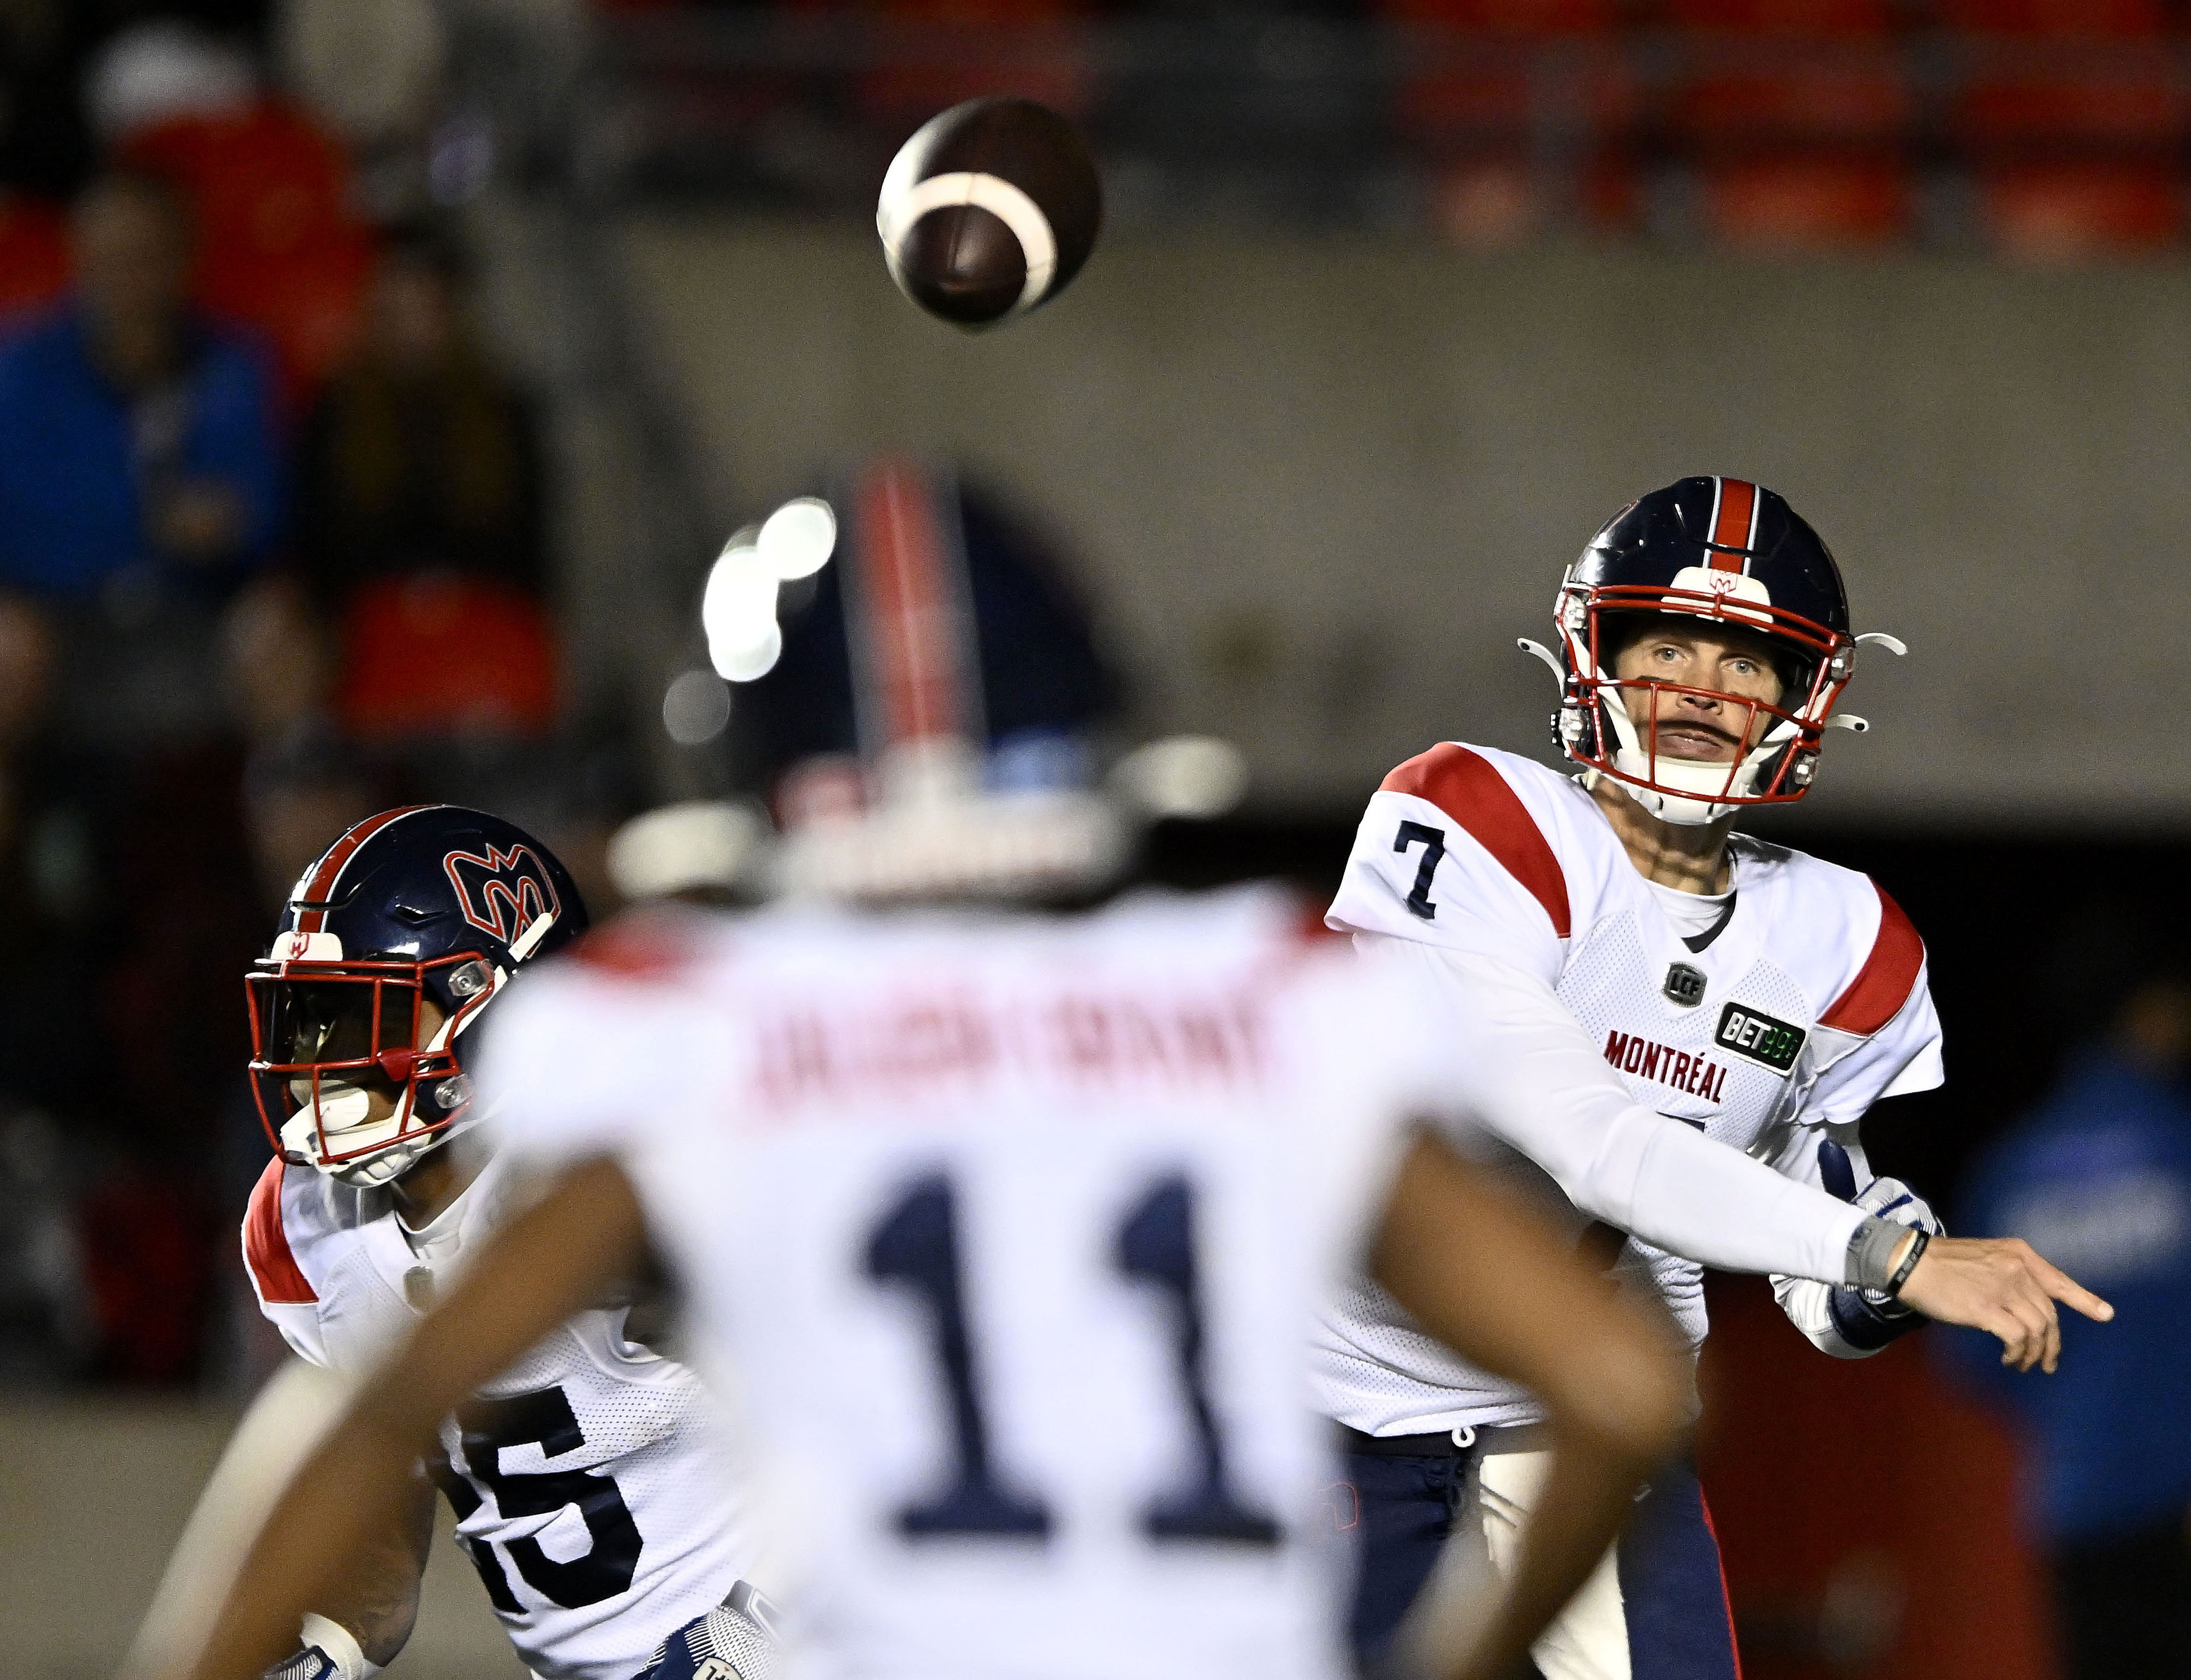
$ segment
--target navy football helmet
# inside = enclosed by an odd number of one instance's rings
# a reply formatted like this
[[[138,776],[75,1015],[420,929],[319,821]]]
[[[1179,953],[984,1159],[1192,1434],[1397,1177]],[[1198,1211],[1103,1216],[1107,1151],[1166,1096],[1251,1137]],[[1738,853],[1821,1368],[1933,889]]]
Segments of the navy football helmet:
[[[474,1118],[458,1043],[521,965],[566,946],[587,928],[587,914],[570,873],[546,846],[504,819],[455,806],[420,806],[384,812],[354,826],[307,870],[293,889],[270,951],[246,977],[254,1046],[250,1068],[259,1115],[277,1152],[359,1188],[388,1183]]]
[[[1791,802],[1813,785],[1824,727],[1867,728],[1864,720],[1834,715],[1835,703],[1852,675],[1858,644],[1875,641],[1899,654],[1903,645],[1889,635],[1852,636],[1846,591],[1834,557],[1816,532],[1778,493],[1744,480],[1695,476],[1643,496],[1613,516],[1567,572],[1554,606],[1561,654],[1526,641],[1521,645],[1551,665],[1562,686],[1555,736],[1569,759],[1623,783],[1644,807],[1669,822],[1694,825],[1716,821],[1740,806]],[[1675,614],[1714,620],[1766,639],[1784,682],[1779,703],[1658,681],[1617,680],[1611,666],[1626,636],[1622,615]],[[1749,747],[1729,764],[1661,755],[1657,741],[1658,696],[1665,691],[1716,698],[1748,726],[1738,732]]]

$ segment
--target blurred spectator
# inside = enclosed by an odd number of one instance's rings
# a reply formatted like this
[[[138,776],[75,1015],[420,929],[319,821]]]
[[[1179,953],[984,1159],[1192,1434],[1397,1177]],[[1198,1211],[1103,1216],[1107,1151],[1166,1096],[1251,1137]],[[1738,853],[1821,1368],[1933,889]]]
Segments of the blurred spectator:
[[[2006,1374],[1976,1332],[1955,1331],[1949,1346],[1968,1374],[2006,1405],[2024,1427],[2030,1455],[2027,1513],[2051,1559],[2069,1673],[2077,1680],[2155,1680],[2191,1674],[2191,972],[2159,971],[2132,989],[2106,1035],[2073,1060],[2050,1097],[1977,1163],[1958,1206],[1967,1235],[2021,1235],[2116,1306],[2118,1317],[2106,1326],[2063,1314],[2062,1369],[2046,1381]]]
[[[358,350],[312,413],[300,448],[296,532],[299,561],[315,596],[342,629],[344,674],[338,711],[353,733],[378,739],[457,733],[539,734],[553,723],[557,699],[554,635],[541,601],[546,587],[544,472],[538,423],[531,405],[494,367],[464,322],[467,272],[457,248],[432,231],[414,225],[392,235],[373,276]]]
[[[0,1389],[48,1387],[78,1374],[90,1354],[94,1332],[74,1214],[69,1153],[62,1130],[43,1114],[24,1109],[0,1115]]]
[[[0,1108],[12,1098],[78,1120],[96,1112],[83,1087],[80,1071],[99,1058],[90,960],[96,874],[92,823],[80,777],[53,753],[45,730],[58,653],[48,622],[22,601],[0,597]]]
[[[194,297],[208,312],[248,322],[265,333],[278,354],[285,397],[299,410],[349,345],[373,247],[371,232],[353,212],[350,159],[303,111],[261,90],[255,65],[237,46],[200,31],[170,23],[150,23],[120,34],[102,53],[87,89],[95,127],[123,164],[176,184],[191,202],[201,235]]]
[[[104,43],[94,55],[85,79],[84,100],[91,128],[111,148],[131,134],[159,122],[185,116],[219,116],[247,111],[255,98],[257,77],[251,59],[240,47],[178,18],[160,18],[125,28]]]
[[[508,584],[536,597],[545,589],[544,515],[538,430],[531,407],[492,367],[464,322],[469,274],[454,242],[418,224],[392,233],[370,282],[359,343],[351,362],[334,377],[310,419],[299,454],[297,532],[299,559],[316,590],[331,607],[344,605],[361,585],[425,572],[446,572]]]
[[[213,721],[213,622],[219,607],[264,557],[276,524],[279,482],[268,366],[253,347],[193,315],[187,304],[192,236],[186,210],[171,189],[152,177],[113,174],[94,184],[77,202],[72,230],[77,283],[66,306],[0,348],[0,582],[60,614],[65,630],[64,725],[116,748],[202,731]]]
[[[335,673],[334,650],[326,625],[293,578],[283,577],[242,598],[224,624],[232,708],[248,744],[243,789],[261,919],[269,926],[299,874],[351,823],[374,810],[402,801],[400,792],[384,798],[372,768],[341,735],[330,714]]]

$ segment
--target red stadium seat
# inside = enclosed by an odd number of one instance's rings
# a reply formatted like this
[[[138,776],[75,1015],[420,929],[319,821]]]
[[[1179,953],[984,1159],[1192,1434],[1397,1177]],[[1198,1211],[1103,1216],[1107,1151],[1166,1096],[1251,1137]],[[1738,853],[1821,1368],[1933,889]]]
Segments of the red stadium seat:
[[[1706,231],[1725,244],[1762,250],[1864,248],[1889,245],[1908,236],[1913,219],[1913,197],[1908,171],[1893,160],[1820,157],[1758,159],[1710,165],[1699,169],[1699,219]]]
[[[1863,39],[1761,36],[1751,59],[1706,57],[1698,74],[1674,96],[1668,126],[1695,171],[1702,224],[1716,237],[1733,244],[1778,248],[1869,247],[1892,242],[1909,231],[1913,197],[1904,153],[1915,110],[1899,58],[1885,45]],[[1858,8],[1816,9],[1852,27],[1869,20]],[[1767,8],[1745,8],[1753,22],[1764,18]],[[1735,7],[1695,9],[1730,16]]]
[[[1585,225],[1603,229],[1627,226],[1635,221],[1637,196],[1629,145],[1637,111],[1636,84],[1609,35],[1616,9],[1601,0],[1541,0],[1504,7],[1482,0],[1389,0],[1380,9],[1387,19],[1409,26],[1450,31],[1450,39],[1426,41],[1422,70],[1403,79],[1395,92],[1394,119],[1400,135],[1429,163],[1437,181],[1435,217],[1464,244],[1494,246],[1511,243],[1539,230],[1559,207],[1572,208]],[[1548,175],[1542,163],[1545,105],[1561,118],[1577,123],[1579,132],[1555,136],[1566,179]]]
[[[1541,233],[1556,209],[1570,208],[1581,226],[1602,231],[1633,227],[1639,217],[1638,186],[1634,168],[1623,155],[1611,152],[1586,162],[1571,182],[1549,181],[1526,157],[1488,155],[1449,160],[1434,170],[1430,211],[1432,223],[1455,243],[1473,248],[1494,249],[1521,244]]]
[[[2164,0],[1932,0],[1933,20],[1943,27],[1969,33],[2049,37],[2158,37],[2167,32],[2168,9]]]
[[[1687,29],[1747,34],[1790,34],[1815,37],[1886,37],[1892,32],[1898,22],[1896,9],[1888,0],[1665,0],[1662,11],[1666,22]]]
[[[44,202],[14,191],[0,190],[0,315],[9,315],[42,306],[57,298],[68,284],[70,261],[66,226],[60,210]]]
[[[554,629],[538,601],[505,585],[439,573],[367,584],[356,594],[343,621],[344,670],[337,702],[338,717],[352,737],[367,741],[418,739],[475,732],[535,737],[553,726],[558,707],[558,654]]]
[[[939,111],[969,98],[997,94],[1021,94],[1073,117],[1084,113],[1091,100],[1093,82],[1070,27],[1087,9],[1073,0],[874,0],[847,5],[841,0],[788,0],[787,11],[866,16],[889,25],[917,26],[933,53],[921,59],[883,64],[859,73],[854,80],[855,97],[862,110],[895,140]]]
[[[1377,0],[1375,13],[1394,22],[1433,26],[1465,31],[1538,36],[1577,35],[1611,31],[1620,26],[1623,9],[1617,0]]]
[[[2181,145],[2187,132],[2187,107],[2182,80],[2171,57],[2159,48],[2126,60],[2114,54],[2093,65],[1978,75],[1950,101],[1949,129],[1955,139],[1975,152],[2082,149],[2171,151]]]
[[[1838,49],[1808,67],[1765,68],[1734,74],[1707,72],[1690,83],[1676,100],[1673,127],[1690,146],[1706,152],[1898,147],[1909,128],[1914,109],[1898,60],[1889,54]]]
[[[2131,254],[2160,251],[2181,241],[2185,229],[2184,185],[2179,171],[2167,163],[2063,162],[2006,164],[1981,173],[1980,200],[1989,233],[1999,246],[2011,254],[2041,259],[2072,258],[2113,252]]]
[[[253,322],[272,339],[282,357],[285,383],[293,398],[310,388],[335,364],[346,345],[373,253],[372,236],[349,209],[349,164],[340,148],[299,111],[277,101],[266,101],[240,115],[177,117],[131,138],[124,151],[125,161],[175,180],[193,200],[199,224],[198,296],[204,307]]]
[[[1970,162],[1986,224],[2002,248],[2024,254],[2053,256],[2107,249],[2148,250],[2179,239],[2183,227],[2181,153],[2191,130],[2191,106],[2179,68],[2165,43],[2113,44],[2088,54],[2056,50],[2043,58],[1978,59],[1971,79],[1950,98],[1947,130]]]

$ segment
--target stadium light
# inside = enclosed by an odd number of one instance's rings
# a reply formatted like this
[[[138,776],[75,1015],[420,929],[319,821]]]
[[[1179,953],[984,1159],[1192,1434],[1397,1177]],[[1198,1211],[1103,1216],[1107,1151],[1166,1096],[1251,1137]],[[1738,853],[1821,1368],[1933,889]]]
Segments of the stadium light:
[[[829,561],[835,546],[838,521],[828,504],[817,498],[798,498],[781,506],[760,525],[746,527],[734,533],[710,570],[703,593],[701,616],[711,664],[720,677],[732,682],[751,681],[766,674],[781,657],[783,637],[776,617],[778,584],[811,577]]]
[[[702,745],[719,736],[726,726],[731,711],[731,692],[724,680],[712,672],[694,669],[683,672],[670,682],[664,694],[661,714],[665,731],[678,745],[689,747]]]
[[[812,576],[832,557],[837,538],[837,519],[828,504],[818,498],[798,498],[779,507],[761,526],[755,543],[761,562],[779,581],[794,581]]]

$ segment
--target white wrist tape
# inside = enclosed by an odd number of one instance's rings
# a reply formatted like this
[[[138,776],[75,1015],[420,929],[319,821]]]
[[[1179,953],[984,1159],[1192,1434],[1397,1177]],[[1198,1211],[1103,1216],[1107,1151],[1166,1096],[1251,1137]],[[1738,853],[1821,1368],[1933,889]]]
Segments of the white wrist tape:
[[[301,1640],[305,1645],[317,1648],[337,1665],[342,1680],[369,1680],[381,1671],[378,1666],[367,1661],[357,1640],[345,1627],[330,1619],[307,1612],[301,1620]]]

